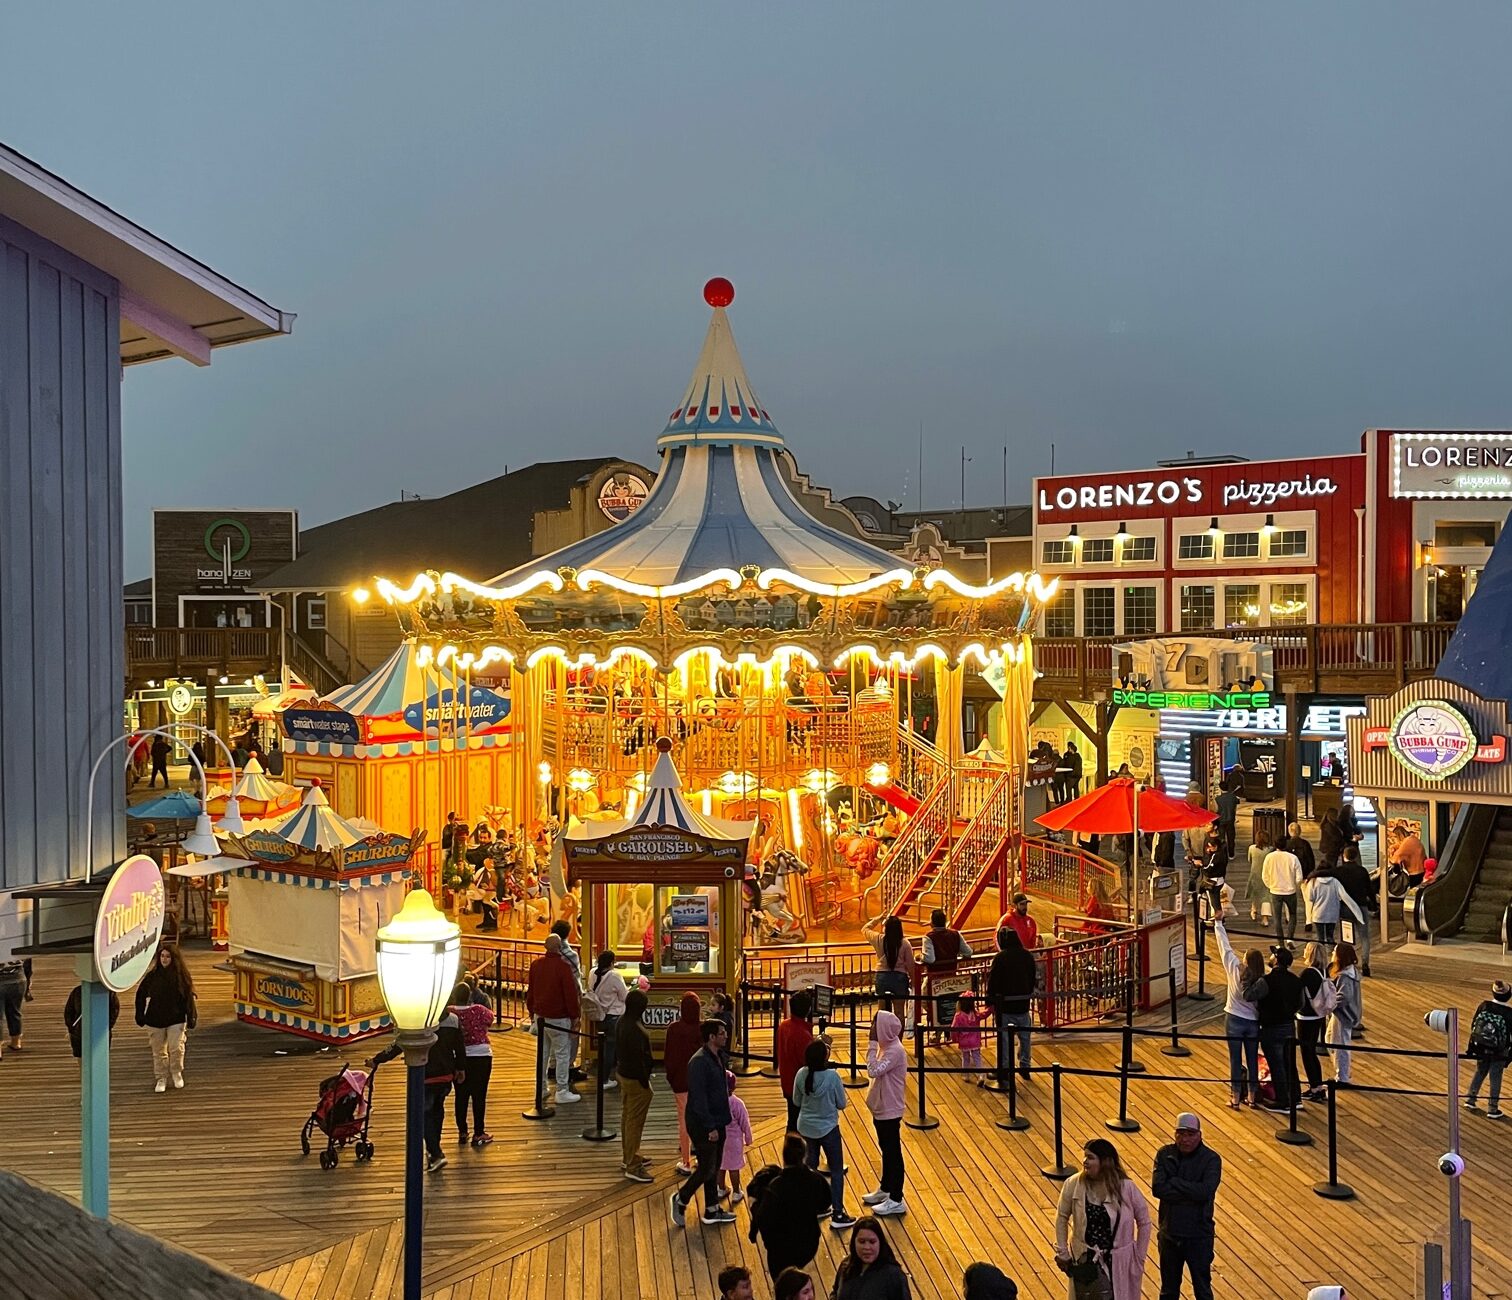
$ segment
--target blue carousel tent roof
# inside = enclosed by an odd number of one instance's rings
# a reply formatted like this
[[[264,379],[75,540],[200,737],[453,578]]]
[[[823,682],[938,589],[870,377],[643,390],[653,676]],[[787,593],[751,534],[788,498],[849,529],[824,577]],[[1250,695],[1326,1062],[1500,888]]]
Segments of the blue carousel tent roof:
[[[1512,700],[1512,596],[1512,529],[1504,527],[1435,675],[1468,687],[1487,699]]]
[[[896,556],[823,524],[807,512],[791,492],[778,460],[784,441],[754,393],[735,344],[724,307],[734,296],[727,282],[715,280],[706,287],[706,298],[715,311],[691,382],[658,441],[664,460],[653,489],[641,507],[623,523],[492,579],[493,585],[507,585],[531,574],[571,567],[649,586],[666,587],[722,570],[738,572],[745,566],[783,570],[813,584],[847,585],[909,568]]]
[[[419,648],[413,640],[405,640],[386,661],[360,682],[341,687],[324,697],[327,702],[357,717],[379,718],[396,715],[442,689],[457,690],[461,685],[454,672],[447,668],[437,668],[433,663],[423,669],[418,662]]]

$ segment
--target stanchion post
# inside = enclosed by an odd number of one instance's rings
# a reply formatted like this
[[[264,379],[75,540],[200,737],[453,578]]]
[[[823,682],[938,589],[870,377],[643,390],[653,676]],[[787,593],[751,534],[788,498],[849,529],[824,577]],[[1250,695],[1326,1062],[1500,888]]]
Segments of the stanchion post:
[[[740,1064],[731,1071],[743,1078],[758,1074],[759,1069],[752,1067],[750,1045],[750,982],[743,979],[739,985],[740,1000],[739,1017],[740,1047]]]
[[[1119,1113],[1116,1119],[1106,1121],[1106,1127],[1112,1131],[1123,1132],[1140,1132],[1141,1125],[1128,1115],[1128,1078],[1130,1070],[1132,1049],[1133,1033],[1132,1025],[1125,1024],[1122,1036],[1122,1049],[1119,1076]]]
[[[1041,1172],[1045,1177],[1058,1181],[1062,1181],[1070,1177],[1074,1171],[1064,1163],[1063,1137],[1062,1080],[1062,1066],[1058,1061],[1051,1064],[1054,1137],[1054,1163],[1042,1168]]]
[[[857,1023],[859,1000],[859,993],[853,992],[848,995],[850,1007],[849,1042],[850,1046],[850,1059],[849,1076],[842,1082],[847,1089],[855,1089],[866,1085],[868,1081],[858,1074],[858,1028]]]
[[[1314,1192],[1324,1199],[1337,1200],[1354,1199],[1355,1192],[1349,1185],[1341,1183],[1338,1178],[1337,1133],[1336,1081],[1330,1080],[1326,1083],[1327,1093],[1328,1139],[1328,1180],[1314,1184]]]
[[[1192,1051],[1180,1043],[1178,1007],[1178,985],[1175,968],[1171,968],[1167,970],[1168,993],[1170,1012],[1170,1043],[1159,1050],[1168,1057],[1189,1057]]]
[[[1006,1092],[1007,1088],[1003,1074],[1003,1064],[1004,1055],[1003,1048],[1004,1037],[1000,1008],[996,1005],[992,1009],[994,1035],[997,1047],[994,1069],[987,1075],[982,1085],[986,1090],[999,1093]]]
[[[610,1141],[618,1137],[618,1130],[606,1130],[604,1123],[605,1066],[606,1048],[606,1033],[601,1027],[595,1036],[597,1041],[597,1064],[595,1124],[593,1128],[583,1130],[582,1135],[583,1139],[594,1143]]]
[[[1195,955],[1198,974],[1196,992],[1189,991],[1188,997],[1195,1001],[1213,1001],[1213,995],[1207,992],[1205,986],[1205,968],[1207,963],[1205,926],[1194,895],[1194,918],[1196,945]]]
[[[916,1130],[931,1130],[938,1127],[939,1120],[928,1114],[926,1096],[926,1067],[924,1057],[924,1025],[916,1017],[915,1028],[916,1070],[917,1076],[917,1119],[905,1119],[906,1126]]]
[[[536,1079],[535,1098],[533,1107],[522,1112],[522,1117],[531,1120],[544,1120],[554,1117],[555,1108],[546,1104],[545,1062],[546,1058],[546,1026],[543,1018],[537,1017],[535,1021],[537,1041],[536,1056]]]
[[[1030,1128],[1030,1120],[1017,1114],[1017,1100],[1016,1033],[1011,1033],[1007,1036],[1008,1058],[1008,1069],[1006,1083],[1006,1089],[1008,1100],[1008,1115],[1006,1119],[997,1121],[997,1127],[1006,1131],[1022,1131]]]
[[[1288,1064],[1287,1073],[1290,1085],[1287,1101],[1289,1116],[1288,1127],[1277,1132],[1276,1140],[1284,1144],[1300,1146],[1312,1144],[1311,1135],[1298,1129],[1298,1095],[1300,1091],[1300,1077],[1297,1072],[1298,1062],[1298,1043],[1294,1035],[1289,1035],[1284,1046]]]
[[[1132,1055],[1135,980],[1132,976],[1126,981],[1125,1004],[1125,1038],[1121,1069],[1122,1073],[1144,1073],[1145,1067],[1143,1063],[1134,1059]]]
[[[772,1001],[772,1035],[769,1065],[764,1065],[759,1072],[762,1077],[771,1078],[779,1078],[778,1059],[778,1040],[783,1007],[783,988],[778,985],[764,986]]]

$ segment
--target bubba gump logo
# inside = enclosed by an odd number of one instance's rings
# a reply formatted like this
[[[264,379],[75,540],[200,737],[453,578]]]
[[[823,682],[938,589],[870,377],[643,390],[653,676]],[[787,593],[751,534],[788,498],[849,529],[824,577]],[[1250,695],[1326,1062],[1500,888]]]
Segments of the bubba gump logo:
[[[1399,712],[1390,727],[1367,728],[1363,734],[1363,746],[1366,751],[1387,747],[1399,762],[1410,771],[1429,780],[1439,780],[1458,772],[1472,761],[1491,764],[1505,762],[1507,751],[1506,736],[1494,735],[1486,742],[1479,741],[1471,721],[1458,709],[1445,701],[1427,700],[1411,704]]]

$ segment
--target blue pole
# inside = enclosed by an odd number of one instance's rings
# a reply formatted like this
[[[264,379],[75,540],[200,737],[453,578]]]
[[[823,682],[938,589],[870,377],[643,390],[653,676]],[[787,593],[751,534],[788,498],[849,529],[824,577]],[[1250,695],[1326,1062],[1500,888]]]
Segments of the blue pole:
[[[82,1203],[87,1212],[101,1218],[109,1217],[109,989],[95,977],[93,958],[80,958],[78,965],[82,985],[81,1060],[81,1151]]]
[[[423,1142],[425,1077],[425,1051],[406,1051],[407,1085],[404,1268],[403,1300],[421,1300],[421,1287],[423,1215],[423,1188],[425,1155]]]

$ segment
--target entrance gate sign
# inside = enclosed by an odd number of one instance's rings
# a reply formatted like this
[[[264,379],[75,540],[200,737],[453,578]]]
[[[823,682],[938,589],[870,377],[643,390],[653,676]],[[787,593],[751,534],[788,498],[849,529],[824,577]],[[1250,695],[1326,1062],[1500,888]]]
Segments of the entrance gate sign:
[[[154,960],[163,928],[165,913],[165,891],[159,867],[149,856],[138,854],[126,859],[111,877],[97,911],[93,948],[94,959],[100,981],[117,994],[128,992],[139,982]]]

